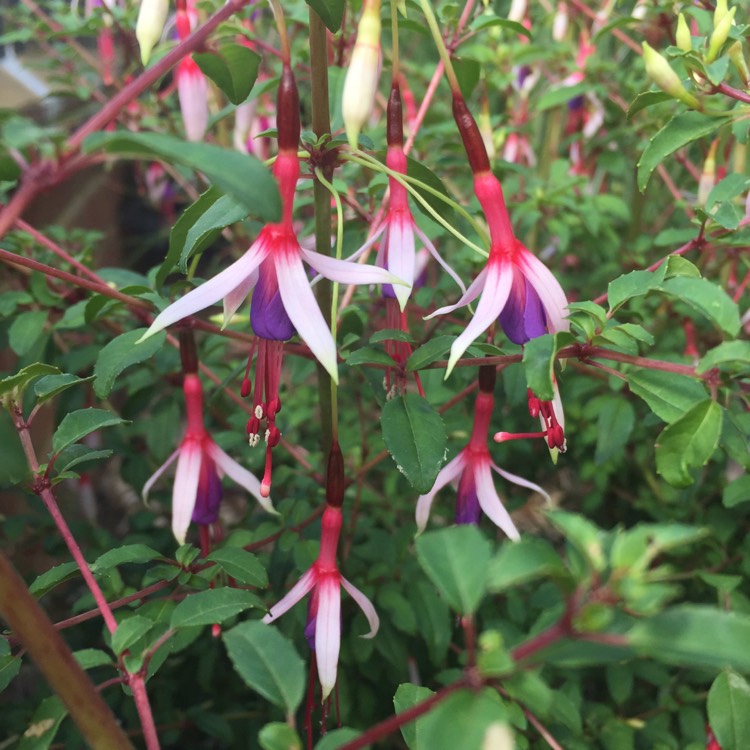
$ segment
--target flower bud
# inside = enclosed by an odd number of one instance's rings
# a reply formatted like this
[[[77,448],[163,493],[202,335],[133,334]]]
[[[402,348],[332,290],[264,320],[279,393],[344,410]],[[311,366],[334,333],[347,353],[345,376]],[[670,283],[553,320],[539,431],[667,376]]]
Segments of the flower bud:
[[[735,67],[746,87],[750,86],[750,72],[742,48],[742,44],[740,41],[736,41],[728,48],[728,54],[732,63]]]
[[[715,9],[714,10],[713,20],[714,30],[717,26],[728,13],[729,12],[728,5],[728,0],[717,0]]]
[[[560,42],[564,40],[568,29],[568,14],[567,3],[559,2],[555,16],[553,21],[552,36],[554,40]]]
[[[709,40],[709,43],[705,58],[708,63],[712,62],[717,58],[720,51],[727,39],[734,19],[736,8],[732,8],[729,12],[724,15],[719,22],[714,24],[714,30]]]
[[[142,63],[146,65],[150,57],[152,50],[161,37],[168,14],[169,4],[168,0],[142,0],[136,26],[136,37],[140,48]]]
[[[676,46],[683,51],[690,51],[692,48],[692,36],[687,22],[683,13],[679,13],[676,34]]]
[[[526,15],[527,7],[528,3],[527,0],[512,0],[511,7],[508,16],[508,20],[521,23]]]
[[[345,81],[343,94],[342,111],[347,137],[352,148],[356,148],[359,133],[371,114],[380,74],[380,34],[381,30],[380,11],[380,0],[366,2],[358,27],[357,37]]]
[[[715,159],[718,144],[718,140],[714,140],[711,145],[703,166],[703,169],[699,181],[697,199],[697,205],[702,207],[706,205],[708,197],[716,182],[716,163]]]
[[[647,42],[642,42],[643,56],[647,74],[662,90],[691,107],[698,108],[699,104],[698,99],[687,91],[678,77],[665,58],[651,47]]]

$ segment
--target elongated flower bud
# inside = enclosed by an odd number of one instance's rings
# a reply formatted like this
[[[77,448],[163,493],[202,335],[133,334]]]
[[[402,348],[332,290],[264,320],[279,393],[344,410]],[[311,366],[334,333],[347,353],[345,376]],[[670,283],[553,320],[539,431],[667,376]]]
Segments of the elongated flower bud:
[[[733,8],[720,19],[718,23],[715,23],[714,30],[709,40],[708,49],[706,53],[706,61],[710,63],[716,59],[728,37],[734,18],[736,8]]]
[[[136,26],[136,37],[140,48],[142,63],[146,65],[150,57],[152,50],[161,37],[167,17],[169,8],[169,0],[142,0]]]
[[[380,71],[380,35],[381,31],[380,10],[380,0],[371,0],[365,4],[358,28],[357,36],[344,86],[342,111],[347,137],[352,148],[356,148],[359,133],[372,112]]]
[[[522,22],[526,14],[528,4],[526,0],[512,0],[511,7],[508,15],[508,19],[519,23]]]
[[[651,47],[647,42],[642,42],[643,56],[647,74],[662,90],[691,107],[699,108],[699,102],[697,98],[686,90],[679,78],[666,59]]]
[[[552,36],[554,40],[560,42],[564,40],[568,29],[568,16],[567,3],[563,2],[559,2],[555,16],[553,21]]]
[[[683,13],[679,13],[676,33],[676,46],[683,51],[690,51],[692,48],[692,36],[687,22]]]
[[[718,144],[718,140],[714,140],[711,145],[708,152],[699,181],[697,200],[697,205],[704,207],[708,197],[716,182],[716,163],[715,159]]]
[[[735,41],[729,48],[728,53],[731,61],[742,79],[744,84],[746,87],[750,86],[750,72],[742,48],[742,43],[739,41]]]
[[[728,0],[717,0],[715,9],[714,10],[713,20],[714,30],[722,20],[729,12],[728,4]]]

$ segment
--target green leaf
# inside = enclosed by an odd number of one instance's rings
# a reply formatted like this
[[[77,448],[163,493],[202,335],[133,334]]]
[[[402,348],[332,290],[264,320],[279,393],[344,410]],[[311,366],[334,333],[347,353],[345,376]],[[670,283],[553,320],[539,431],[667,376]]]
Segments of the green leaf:
[[[94,370],[96,378],[94,385],[94,391],[99,398],[106,398],[110,393],[119,374],[128,367],[146,360],[153,356],[162,346],[166,339],[166,332],[162,331],[150,337],[143,342],[137,343],[145,332],[145,328],[132,330],[118,336],[107,344],[98,355]]]
[[[19,742],[15,746],[14,750],[47,750],[55,737],[62,721],[67,715],[67,710],[59,698],[54,695],[43,700],[35,711]]]
[[[69,388],[92,380],[93,376],[82,378],[70,373],[63,373],[44,376],[34,385],[34,392],[37,398],[37,403],[43,403]]]
[[[87,461],[96,460],[110,457],[113,453],[112,449],[95,450],[84,444],[75,444],[69,446],[59,453],[55,465],[55,469],[58,475],[62,475],[71,470],[76,466]]]
[[[555,510],[545,513],[551,522],[561,531],[568,541],[590,564],[593,569],[599,571],[603,570],[606,564],[603,546],[603,533],[592,522],[580,515],[564,511]]]
[[[722,502],[725,507],[730,508],[743,503],[750,501],[750,475],[746,474],[734,480],[725,487],[722,496]]]
[[[118,623],[118,626],[112,636],[112,650],[118,655],[134,644],[149,632],[156,624],[152,619],[137,614],[129,617]]]
[[[541,538],[524,536],[519,542],[505,541],[488,566],[487,579],[488,590],[492,592],[501,592],[514,587],[522,585],[539,578],[557,578],[568,574],[559,556],[547,541]]]
[[[79,569],[77,563],[70,561],[55,566],[38,576],[29,587],[30,593],[39,598],[59,584],[73,578],[79,574]]]
[[[747,191],[750,186],[750,177],[737,173],[728,175],[717,183],[711,190],[706,200],[705,209],[707,213],[711,213],[711,211],[716,204],[725,202],[733,199]]]
[[[187,262],[191,256],[208,248],[218,236],[223,228],[243,219],[247,216],[248,210],[244,205],[225,195],[217,187],[211,187],[198,198],[194,203],[184,210],[170,232],[169,248],[164,261],[156,275],[156,288],[160,289],[169,274],[179,262],[182,271],[186,272]]]
[[[740,319],[737,305],[722,288],[707,279],[681,276],[668,279],[661,286],[662,291],[684,302],[705,316],[727,334],[735,337],[740,331]]]
[[[526,376],[527,387],[532,390],[536,397],[543,401],[550,401],[554,398],[553,377],[553,372],[555,357],[557,351],[556,334],[546,334],[530,340],[525,344],[523,354],[523,364]]]
[[[479,81],[481,70],[480,63],[475,59],[456,56],[452,59],[460,89],[465,100],[470,97]]]
[[[743,672],[750,672],[750,651],[746,648],[750,638],[750,615],[724,611],[714,607],[699,605],[683,605],[667,609],[652,618],[638,622],[628,633],[628,642],[639,654],[670,664],[694,667],[707,667],[716,669],[733,668]]]
[[[459,748],[491,748],[495,750],[512,750],[515,746],[512,733],[507,723],[509,712],[495,689],[485,688],[477,692],[462,690],[441,701],[423,720],[423,747],[427,750],[455,750]]]
[[[422,568],[451,608],[464,615],[474,614],[487,588],[487,569],[491,556],[491,546],[479,530],[473,526],[461,525],[423,534],[416,541],[417,557]]]
[[[456,336],[442,335],[433,338],[412,352],[406,363],[406,371],[417,371],[442,358],[449,350]]]
[[[407,176],[417,180],[447,197],[450,196],[441,178],[434,172],[422,163],[407,156]],[[454,225],[457,221],[455,211],[453,207],[430,192],[417,185],[413,185],[415,190],[431,208],[448,221]],[[424,215],[434,221],[431,215],[420,202],[416,202],[417,209]],[[381,159],[385,160],[384,153]]]
[[[302,750],[302,743],[297,733],[292,727],[285,723],[279,722],[272,722],[263,726],[258,735],[258,740],[262,750]]]
[[[58,368],[51,365],[37,362],[26,366],[17,373],[0,380],[0,396],[5,396],[10,393],[14,401],[18,401],[21,395],[30,382],[44,375],[51,374],[55,374],[60,372]]]
[[[665,277],[668,265],[664,263],[654,271],[634,271],[619,277],[610,282],[608,286],[608,301],[610,313],[612,313],[623,304],[632,298],[645,295],[650,291],[659,288]]]
[[[224,587],[198,592],[190,595],[178,604],[172,614],[170,625],[173,629],[195,626],[204,626],[216,623],[220,624],[232,617],[249,608],[254,607],[265,608],[257,596],[251,592],[240,589]]]
[[[471,30],[478,30],[498,26],[508,29],[512,34],[525,36],[528,40],[532,38],[531,30],[526,28],[523,24],[509,19],[497,17],[494,13],[486,12],[474,19],[470,25]]]
[[[223,547],[213,551],[206,559],[216,563],[230,576],[241,583],[263,588],[269,585],[266,570],[254,554],[241,548],[235,547]]]
[[[684,414],[706,398],[706,389],[700,381],[689,377],[678,374],[646,369],[642,369],[628,374],[628,383],[630,390],[645,401],[653,413],[667,423],[672,423],[681,418]]]
[[[396,341],[410,343],[414,341],[413,336],[407,332],[399,329],[382,329],[373,333],[369,340],[370,345],[387,341]]]
[[[211,144],[187,142],[181,138],[159,133],[130,133],[126,132],[106,133],[93,133],[83,144],[84,153],[90,153],[101,150],[122,155],[132,155],[137,158],[160,158],[169,163],[180,164],[203,173],[213,184],[247,208],[251,215],[268,222],[279,221],[281,214],[281,202],[276,183],[271,174],[258,159],[231,149],[222,148]]]
[[[342,727],[332,731],[328,731],[324,737],[315,745],[314,750],[337,750],[360,736],[361,732],[352,728]],[[370,744],[363,746],[363,750],[369,750]]]
[[[43,332],[44,326],[47,320],[47,312],[44,310],[30,310],[21,313],[12,322],[8,331],[8,342],[12,350],[19,356],[23,356],[31,350]]]
[[[628,109],[626,117],[630,120],[639,112],[654,105],[673,100],[671,95],[659,90],[660,91],[650,91],[644,92],[636,96]]]
[[[21,657],[15,657],[10,655],[0,656],[0,694],[6,688],[19,672],[22,662]]]
[[[307,4],[316,12],[325,25],[332,33],[336,33],[341,26],[345,4],[344,0],[306,0]]]
[[[112,568],[122,564],[131,563],[143,564],[160,557],[160,553],[145,544],[137,543],[122,546],[104,553],[90,566],[92,572],[98,572]]]
[[[370,364],[377,364],[389,367],[395,367],[395,361],[384,350],[366,346],[352,352],[346,359],[347,366],[356,366]]]
[[[399,470],[419,493],[427,493],[433,485],[445,458],[446,444],[447,440],[444,424],[441,417],[425,399],[413,393],[408,393],[387,401],[382,411],[381,424],[384,441]]]
[[[75,651],[73,655],[80,666],[85,670],[103,666],[108,666],[117,667],[111,656],[111,655],[99,649],[88,648]]]
[[[126,423],[122,418],[107,410],[88,408],[69,413],[65,416],[55,432],[53,438],[53,452],[57,454],[69,445],[75,443],[94,431],[110,426]]]
[[[398,687],[393,699],[394,706],[396,714],[401,713],[435,694],[433,691],[426,687],[408,683],[402,683]],[[411,750],[426,750],[426,746],[422,745],[419,741],[419,735],[422,727],[422,723],[419,719],[401,726],[401,732],[405,742]]]
[[[719,367],[723,365],[737,366],[737,369],[750,365],[750,342],[743,340],[735,340],[733,341],[723,342],[709,351],[704,355],[696,368],[697,374],[702,374],[715,367]]]
[[[714,681],[709,691],[707,705],[709,723],[717,741],[723,750],[743,750],[750,746],[750,686],[744,678],[732,671],[724,671]]]
[[[226,43],[221,45],[216,53],[193,53],[193,59],[204,74],[216,84],[233,104],[238,105],[246,101],[256,80],[260,61],[260,57],[245,45],[236,43]]]
[[[713,133],[732,119],[728,116],[713,117],[694,111],[689,111],[675,116],[652,138],[638,163],[637,181],[639,190],[644,192],[653,171],[665,158],[680,148],[700,138]]]
[[[305,673],[304,664],[291,643],[274,628],[259,621],[248,621],[239,624],[222,635],[230,658],[237,672],[247,685],[275,705],[285,709],[289,713],[294,713],[302,699],[305,688]]]
[[[717,446],[722,427],[723,409],[710,398],[694,407],[678,420],[666,427],[658,437],[655,445],[657,472],[670,484],[676,487],[688,487],[693,481],[690,471],[706,464],[713,454]]]
[[[635,423],[635,413],[630,403],[622,397],[606,397],[600,402],[597,421],[597,439],[594,460],[598,466],[614,456],[619,455],[627,443]]]

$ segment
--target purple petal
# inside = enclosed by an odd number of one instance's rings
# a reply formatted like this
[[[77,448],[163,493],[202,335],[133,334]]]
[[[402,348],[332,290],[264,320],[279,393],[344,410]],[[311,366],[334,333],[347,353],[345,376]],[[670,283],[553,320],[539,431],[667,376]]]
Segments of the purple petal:
[[[512,342],[521,345],[547,332],[546,319],[541,301],[535,289],[518,269],[514,268],[513,275],[513,283],[508,300],[499,317],[499,321],[505,333]]]
[[[204,455],[200,469],[196,499],[192,514],[192,521],[197,524],[204,525],[210,525],[217,520],[223,494],[222,485],[214,463],[208,456]]]
[[[251,326],[256,335],[268,340],[285,341],[293,337],[296,331],[287,313],[279,291],[274,262],[270,259],[266,259],[259,269],[259,278],[252,297],[250,318]]]
[[[463,449],[440,471],[430,492],[419,497],[416,510],[416,522],[419,535],[424,531],[427,523],[434,498],[439,491],[461,474],[466,463],[467,457],[466,449]]]
[[[460,478],[457,492],[456,503],[455,523],[459,525],[464,524],[469,524],[478,525],[481,518],[482,511],[478,500],[476,486],[473,469],[470,466],[465,468]]]
[[[518,266],[536,292],[545,311],[549,332],[567,331],[570,326],[566,319],[568,302],[564,291],[555,277],[544,264],[525,248],[521,248],[517,262]]]

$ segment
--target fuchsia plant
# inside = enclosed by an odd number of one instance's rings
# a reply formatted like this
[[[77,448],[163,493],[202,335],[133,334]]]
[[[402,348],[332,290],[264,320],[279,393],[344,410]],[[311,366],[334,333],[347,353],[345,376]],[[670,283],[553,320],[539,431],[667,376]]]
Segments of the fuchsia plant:
[[[673,30],[639,1],[621,25],[614,4],[502,2],[495,7],[442,7],[442,28],[429,1],[419,0],[441,61],[430,68],[421,48],[399,63],[399,3],[391,2],[391,41],[381,47],[381,0],[356,8],[310,2],[309,24],[296,6],[289,34],[280,0],[271,0],[276,31],[246,2],[143,0],[139,8],[106,0],[86,3],[98,60],[77,42],[78,27],[25,0],[24,12],[36,22],[24,39],[51,37],[90,65],[83,75],[63,65],[77,96],[96,77],[92,97],[103,105],[68,138],[17,117],[3,118],[0,154],[0,258],[11,270],[2,296],[0,330],[18,370],[0,379],[10,462],[17,442],[25,461],[13,471],[40,501],[6,525],[63,562],[28,586],[15,580],[0,553],[0,646],[0,689],[12,680],[28,650],[63,701],[11,712],[9,734],[51,744],[67,709],[91,745],[126,750],[133,702],[147,750],[158,750],[162,737],[191,749],[200,730],[229,745],[300,748],[300,714],[309,750],[337,722],[335,746],[351,750],[384,744],[400,728],[407,744],[437,750],[509,748],[514,731],[524,746],[575,747],[621,734],[632,746],[726,744],[726,705],[746,699],[750,621],[735,507],[747,502],[747,348],[739,336],[748,314],[746,141],[750,99],[741,8],[685,6]],[[42,192],[107,159],[136,154],[152,159],[143,179],[161,218],[170,217],[169,251],[158,270],[93,269],[89,235],[34,227],[25,212]],[[174,463],[170,535],[158,503],[123,512],[114,531],[99,522],[95,469],[86,472],[87,518],[66,520],[65,479],[116,451],[106,471],[149,495]],[[493,473],[546,499],[535,537],[517,522]],[[625,128],[630,61],[642,31],[644,72],[661,88],[633,101]],[[220,510],[225,474],[270,514],[243,524],[243,507]],[[556,362],[567,359],[568,429],[577,434],[561,473],[545,459],[542,438],[554,459],[568,447]],[[75,602],[75,614],[54,624],[33,600],[55,585],[69,586],[58,601]],[[612,699],[591,697],[570,656],[605,672]],[[164,432],[179,446],[150,477],[151,449]],[[37,453],[35,419],[55,412],[48,457]],[[590,86],[585,99],[542,101],[559,83]],[[366,617],[371,643],[358,641],[343,587]],[[243,440],[230,458],[206,428],[214,423]],[[221,270],[183,295],[178,267],[192,276],[212,263]],[[679,570],[665,559],[675,546],[693,544],[696,561]],[[85,649],[74,656],[64,641],[48,634],[79,627]],[[454,523],[434,503],[449,484],[456,488]],[[668,200],[640,196],[653,172],[668,187]],[[172,50],[158,50],[170,10],[178,37]],[[673,230],[691,237],[666,258],[659,249]],[[555,247],[571,304],[542,247]],[[95,686],[76,661],[112,671]],[[427,233],[409,203],[416,200],[436,222]],[[388,100],[378,94],[381,65],[392,67]],[[197,315],[222,301],[223,327]],[[257,740],[231,728],[233,721],[262,726]],[[453,67],[468,39],[483,53]],[[470,249],[487,257],[469,285]],[[307,596],[307,618],[279,618]],[[708,740],[696,714],[708,694]],[[307,679],[293,639],[309,646]],[[525,403],[541,430],[523,431]],[[509,134],[498,160],[494,124]],[[46,536],[51,523],[65,545],[61,553]],[[665,741],[667,719],[687,737]],[[706,603],[705,587],[717,589],[722,608]],[[660,664],[645,681],[640,668],[647,659]],[[360,165],[379,172],[382,184],[361,176]],[[471,93],[474,62],[482,71],[478,92]],[[674,695],[673,662],[681,669],[680,693]],[[462,290],[454,303],[444,271]],[[59,743],[78,741],[64,723]],[[193,705],[176,705],[176,693],[194,696]],[[710,690],[701,671],[720,672]],[[606,140],[620,132],[622,154]],[[178,404],[187,424],[179,439]]]

